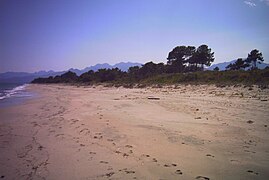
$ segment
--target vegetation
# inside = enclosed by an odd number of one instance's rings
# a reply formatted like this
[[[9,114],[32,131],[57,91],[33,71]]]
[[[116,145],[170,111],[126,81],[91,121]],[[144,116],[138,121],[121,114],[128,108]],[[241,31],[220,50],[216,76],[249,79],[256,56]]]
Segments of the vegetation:
[[[269,85],[269,69],[265,69],[261,70],[253,70],[245,71],[241,70],[237,71],[200,71],[189,73],[164,74],[145,79],[139,83],[146,84],[209,84],[226,85],[239,84],[250,85],[254,84],[261,85]]]
[[[234,63],[229,64],[226,68],[226,69],[233,70],[243,70],[248,67],[249,67],[249,64],[241,58],[238,58],[236,62]]]
[[[200,45],[197,49],[193,46],[176,46],[168,55],[167,64],[161,63],[156,64],[151,61],[146,63],[141,67],[138,66],[130,67],[126,73],[117,68],[109,69],[100,69],[95,72],[91,70],[78,76],[74,73],[69,71],[66,73],[59,76],[44,78],[37,78],[31,83],[81,83],[85,84],[106,83],[112,83],[118,85],[122,85],[130,87],[134,84],[141,84],[145,85],[152,84],[166,84],[189,83],[193,83],[236,84],[240,83],[247,84],[269,84],[269,68],[262,70],[256,69],[256,63],[262,61],[263,61],[262,54],[257,50],[252,50],[246,59],[239,58],[236,62],[231,64],[226,67],[227,71],[219,71],[218,66],[212,71],[204,71],[204,66],[210,66],[214,59],[214,52],[206,45]],[[244,69],[251,66],[253,67],[247,71]]]
[[[264,61],[262,54],[259,50],[255,49],[249,53],[247,58],[244,61],[242,58],[238,58],[236,62],[234,63],[229,64],[226,68],[226,69],[231,70],[243,70],[251,66],[251,69],[257,69],[257,63],[259,63],[259,64]]]
[[[255,49],[253,50],[249,53],[247,58],[246,61],[248,63],[252,63],[252,68],[255,69],[257,68],[257,62],[260,63],[264,61],[263,56],[262,58],[262,54],[263,53],[259,52],[259,50]]]
[[[214,60],[214,52],[211,52],[211,49],[206,45],[202,45],[197,48],[197,49],[193,46],[178,46],[174,48],[171,52],[169,52],[167,60],[168,60],[167,65],[167,72],[170,73],[190,72],[191,71],[199,71],[204,69],[204,65],[208,66],[212,65],[211,64]]]

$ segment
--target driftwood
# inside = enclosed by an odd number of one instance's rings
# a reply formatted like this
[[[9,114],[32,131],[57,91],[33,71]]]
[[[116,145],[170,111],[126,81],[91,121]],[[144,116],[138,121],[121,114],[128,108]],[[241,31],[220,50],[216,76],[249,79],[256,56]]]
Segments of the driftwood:
[[[158,97],[147,97],[147,99],[152,100],[160,100],[160,98]]]

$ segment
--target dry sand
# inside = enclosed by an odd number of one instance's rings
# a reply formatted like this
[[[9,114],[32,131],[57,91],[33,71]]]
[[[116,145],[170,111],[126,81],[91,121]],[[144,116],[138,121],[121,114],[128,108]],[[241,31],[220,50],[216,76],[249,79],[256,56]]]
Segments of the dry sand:
[[[257,88],[231,87],[218,88],[214,86],[184,86],[157,88],[131,89],[98,86],[94,87],[81,87],[58,85],[31,85],[27,89],[37,92],[40,96],[20,105],[0,109],[0,178],[7,179],[57,179],[61,180],[88,179],[242,179],[269,179],[269,89],[261,90]],[[160,98],[159,100],[147,99],[151,96]]]

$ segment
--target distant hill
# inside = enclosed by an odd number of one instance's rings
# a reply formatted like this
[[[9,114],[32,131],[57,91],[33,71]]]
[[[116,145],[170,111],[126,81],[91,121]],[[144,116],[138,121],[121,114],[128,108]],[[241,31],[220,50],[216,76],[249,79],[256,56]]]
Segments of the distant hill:
[[[237,60],[232,60],[232,61],[220,63],[211,65],[211,66],[206,69],[208,70],[212,70],[216,67],[219,67],[220,70],[226,70],[226,66],[227,66],[231,63],[233,63]],[[269,66],[269,64],[265,63],[258,64],[257,62],[257,66],[259,69],[263,69],[267,66]]]
[[[114,65],[111,65],[107,63],[99,64],[97,64],[93,66],[87,67],[81,70],[77,69],[72,69],[74,68],[69,69],[69,71],[74,72],[79,76],[80,75],[84,73],[89,71],[90,70],[97,71],[98,69],[102,69],[106,68],[107,69],[118,68],[123,71],[126,71],[130,68],[128,67],[138,66],[142,66],[142,64],[140,63],[125,62],[121,62]]]
[[[68,71],[62,71],[58,72],[52,71],[40,71],[38,72],[33,73],[21,72],[12,72],[0,73],[0,83],[28,83],[35,79],[35,78],[42,77],[46,77],[60,75]],[[96,71],[99,69],[108,68],[106,69],[112,68],[116,68],[116,67],[122,70],[123,71],[127,71],[129,67],[136,66],[140,66],[143,64],[139,63],[126,62],[122,62],[114,65],[106,64],[108,63],[101,64],[97,64],[93,66],[87,67],[81,70],[77,69],[74,69],[72,68],[68,70],[74,72],[79,76],[83,73],[87,72],[90,70]]]
[[[46,77],[59,75],[64,73],[65,71],[60,72],[48,71],[40,71],[38,72],[33,73],[19,72],[12,72],[0,73],[0,83],[19,83],[23,84],[24,83],[28,83],[32,81],[34,79],[40,77]]]

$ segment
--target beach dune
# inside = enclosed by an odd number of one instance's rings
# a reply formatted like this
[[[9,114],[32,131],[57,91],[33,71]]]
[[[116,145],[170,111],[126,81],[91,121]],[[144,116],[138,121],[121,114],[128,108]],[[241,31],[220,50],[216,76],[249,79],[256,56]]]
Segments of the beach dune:
[[[256,87],[217,87],[213,85],[182,85],[157,88],[152,87],[128,89],[121,87],[88,86],[46,85],[29,85],[27,89],[38,94],[36,98],[29,100],[22,104],[0,109],[0,177],[7,179],[125,179],[264,179],[269,178],[269,90]]]

